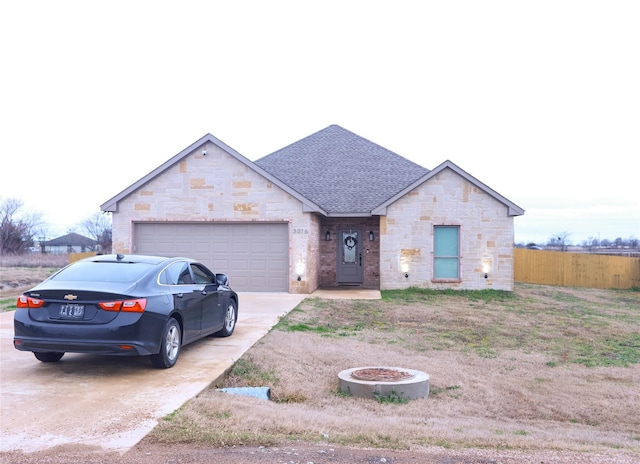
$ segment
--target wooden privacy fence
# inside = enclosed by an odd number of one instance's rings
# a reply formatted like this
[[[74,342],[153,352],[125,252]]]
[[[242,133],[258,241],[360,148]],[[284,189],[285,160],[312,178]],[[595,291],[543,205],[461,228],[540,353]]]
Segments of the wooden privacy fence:
[[[69,256],[69,263],[70,263],[86,258],[97,255],[97,253],[95,252],[83,252],[81,253],[70,253]]]
[[[514,253],[514,278],[516,282],[550,285],[609,289],[614,288],[619,289],[640,288],[640,258],[578,253],[558,252],[515,248]]]

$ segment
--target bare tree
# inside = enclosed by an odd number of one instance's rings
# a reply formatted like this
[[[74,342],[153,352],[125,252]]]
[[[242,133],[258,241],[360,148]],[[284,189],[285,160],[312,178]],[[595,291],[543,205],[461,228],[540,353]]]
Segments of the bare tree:
[[[20,215],[20,211],[23,206],[22,201],[16,198],[9,198],[5,200],[0,199],[0,254],[19,254],[27,252],[29,248],[34,246],[34,238],[43,226],[42,217],[41,213],[27,213]]]
[[[560,251],[566,251],[568,247],[571,243],[569,239],[570,234],[566,231],[554,235],[549,239],[548,244],[549,246],[556,247],[560,249]]]
[[[111,220],[108,214],[98,211],[81,221],[80,225],[92,239],[96,241],[99,251],[106,252],[110,252],[111,250],[112,243]]]

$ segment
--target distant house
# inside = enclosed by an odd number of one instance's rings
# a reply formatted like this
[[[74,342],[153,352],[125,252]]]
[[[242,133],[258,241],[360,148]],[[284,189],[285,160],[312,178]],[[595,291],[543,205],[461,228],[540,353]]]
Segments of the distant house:
[[[410,287],[513,290],[514,219],[525,211],[447,159],[431,171],[341,127],[333,125],[253,162],[209,133],[103,204],[101,210],[113,213],[113,252],[189,256],[200,260],[217,272],[227,273],[234,288],[240,291],[279,291],[309,294],[319,287],[357,286],[366,288],[395,289]]]
[[[79,253],[90,251],[95,251],[97,248],[97,241],[76,233],[71,233],[46,241],[40,242],[41,252],[52,254]]]

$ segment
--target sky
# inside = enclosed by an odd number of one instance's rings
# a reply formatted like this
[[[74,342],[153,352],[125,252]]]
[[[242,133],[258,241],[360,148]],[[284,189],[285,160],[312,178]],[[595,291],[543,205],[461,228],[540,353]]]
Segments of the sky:
[[[120,1],[37,1],[1,3],[0,10],[0,197],[20,199],[23,213],[40,213],[47,224],[47,239],[62,235],[98,211],[102,204],[206,134],[212,134],[250,160],[256,160],[334,123],[431,170],[448,159],[526,211],[514,220],[516,243],[543,243],[563,232],[574,245],[588,239],[640,238],[640,1],[335,1]]]

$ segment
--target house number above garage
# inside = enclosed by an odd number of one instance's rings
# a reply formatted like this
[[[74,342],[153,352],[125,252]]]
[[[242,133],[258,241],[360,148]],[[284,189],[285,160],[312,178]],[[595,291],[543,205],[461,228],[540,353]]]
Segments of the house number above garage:
[[[293,230],[293,234],[309,234],[309,230],[306,228],[294,228]]]

